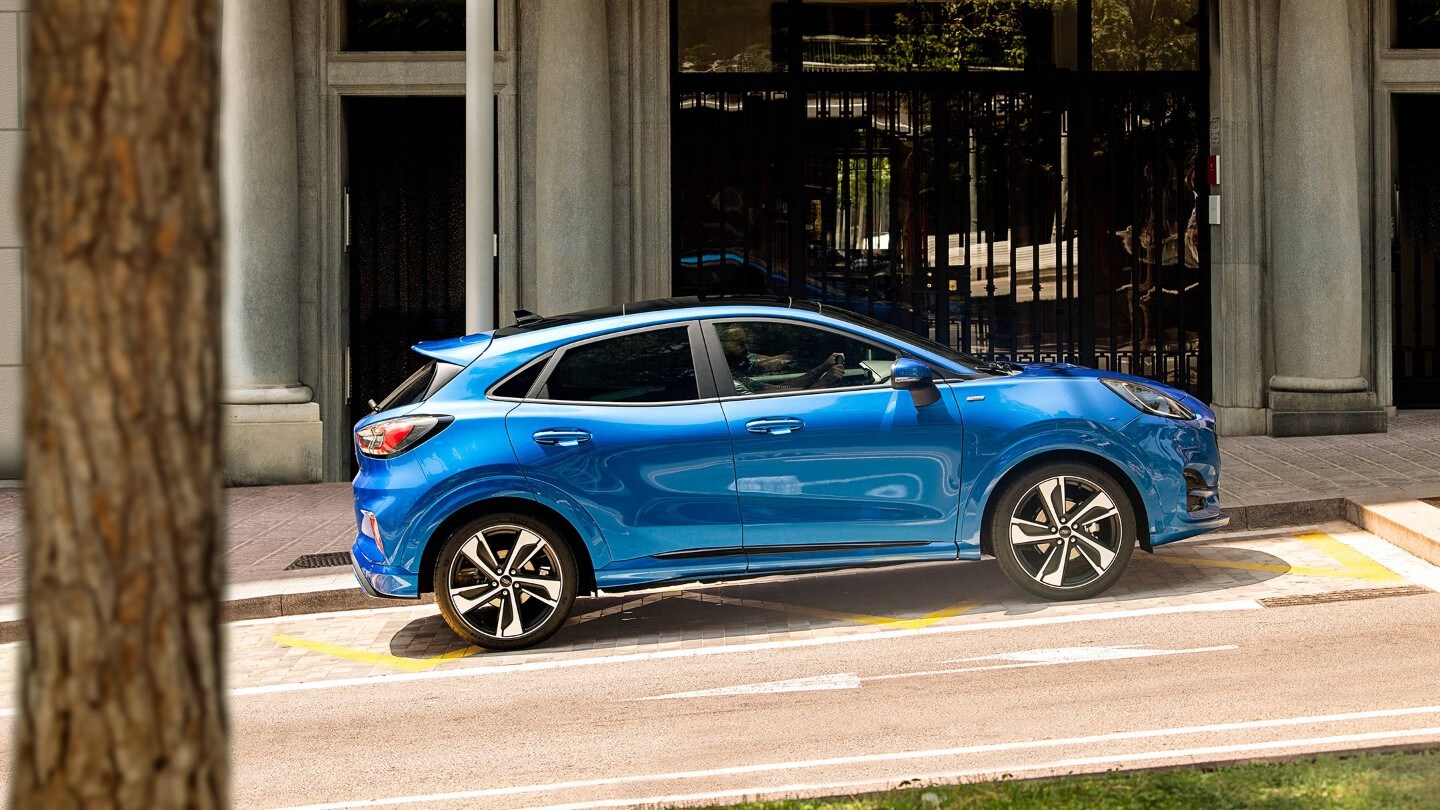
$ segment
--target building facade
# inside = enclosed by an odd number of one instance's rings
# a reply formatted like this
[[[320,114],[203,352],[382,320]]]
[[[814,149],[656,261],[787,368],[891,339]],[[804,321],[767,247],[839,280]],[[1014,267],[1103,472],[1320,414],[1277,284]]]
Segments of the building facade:
[[[1213,403],[1226,435],[1383,431],[1390,408],[1440,406],[1440,155],[1426,140],[1440,114],[1440,2],[1409,0],[495,0],[495,227],[493,281],[500,323],[516,308],[548,314],[669,294],[769,293],[834,303],[996,360],[1074,362],[1152,377],[1198,393]],[[226,0],[222,4],[222,162],[226,214],[226,474],[234,484],[343,480],[352,470],[350,425],[413,370],[409,344],[464,332],[466,286],[464,0]],[[23,275],[18,212],[11,193],[0,200],[0,478],[20,476]],[[25,2],[0,0],[0,174],[14,188],[20,158]]]

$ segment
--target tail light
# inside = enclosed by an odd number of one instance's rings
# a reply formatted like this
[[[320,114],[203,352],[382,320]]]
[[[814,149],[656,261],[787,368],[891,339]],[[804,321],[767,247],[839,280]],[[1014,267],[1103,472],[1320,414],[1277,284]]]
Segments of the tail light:
[[[438,433],[454,419],[447,416],[411,416],[385,420],[368,425],[355,433],[357,446],[361,454],[374,458],[391,458],[405,452]]]

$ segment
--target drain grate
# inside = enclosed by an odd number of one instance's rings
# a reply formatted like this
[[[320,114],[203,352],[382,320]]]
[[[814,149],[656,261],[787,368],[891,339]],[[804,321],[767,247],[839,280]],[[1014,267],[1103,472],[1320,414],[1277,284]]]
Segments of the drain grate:
[[[1433,593],[1430,589],[1420,586],[1409,585],[1385,588],[1363,589],[1304,595],[1261,598],[1257,601],[1266,608],[1329,603],[1402,596],[1421,595]]]
[[[347,551],[310,554],[300,556],[284,569],[286,571],[302,569],[311,569],[348,566],[351,562],[351,554]]]

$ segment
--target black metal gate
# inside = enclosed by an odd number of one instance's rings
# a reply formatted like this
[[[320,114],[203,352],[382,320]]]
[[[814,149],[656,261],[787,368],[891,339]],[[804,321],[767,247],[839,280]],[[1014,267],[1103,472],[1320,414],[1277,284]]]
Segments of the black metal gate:
[[[771,70],[695,72],[695,53],[676,38],[673,122],[675,293],[777,293],[844,306],[995,360],[1074,362],[1157,378],[1205,395],[1208,287],[1201,122],[1207,120],[1202,18],[1188,19],[1196,49],[1192,70],[1100,70],[1096,49],[1105,43],[1090,15],[1121,0],[1086,0],[1069,6],[1074,54],[1055,44],[1064,5],[1013,0],[1015,31],[1029,39],[987,57],[988,39],[970,41],[966,64],[932,60],[933,70],[895,69],[885,63],[919,20],[931,27],[904,41],[906,59],[937,41],[936,24],[962,31],[979,4],[920,2],[832,3],[786,0],[769,5]],[[690,0],[675,0],[677,27],[718,12],[686,10]],[[1036,7],[1046,28],[1033,27]],[[753,47],[741,67],[754,67]]]

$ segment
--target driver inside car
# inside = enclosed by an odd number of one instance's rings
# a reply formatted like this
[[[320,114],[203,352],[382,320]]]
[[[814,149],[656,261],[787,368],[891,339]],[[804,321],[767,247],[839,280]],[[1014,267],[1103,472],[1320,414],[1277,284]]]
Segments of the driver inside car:
[[[793,379],[777,383],[768,383],[753,379],[754,375],[782,373],[787,366],[793,362],[793,354],[761,355],[750,351],[750,335],[744,327],[733,326],[724,330],[721,336],[721,346],[726,356],[737,394],[748,395],[787,390],[819,390],[833,387],[845,378],[845,359],[842,353],[832,353],[818,365]]]

